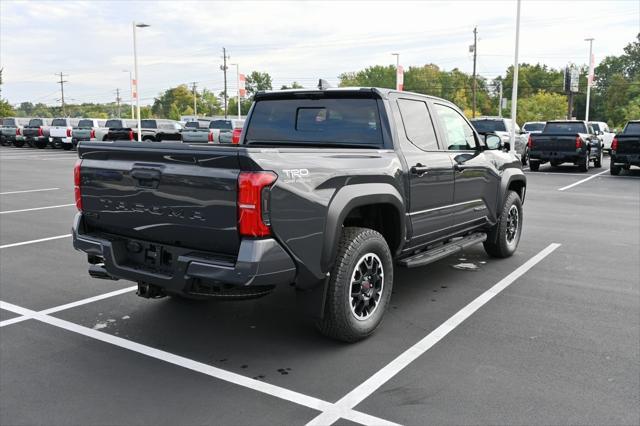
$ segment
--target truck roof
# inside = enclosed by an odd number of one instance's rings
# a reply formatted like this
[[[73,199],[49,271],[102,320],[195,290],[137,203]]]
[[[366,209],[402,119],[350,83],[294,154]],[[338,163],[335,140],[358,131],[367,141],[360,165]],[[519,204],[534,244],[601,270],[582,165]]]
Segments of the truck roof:
[[[394,89],[374,87],[331,87],[323,89],[314,88],[292,89],[265,91],[260,91],[255,94],[255,99],[276,98],[284,96],[288,96],[297,94],[306,95],[329,93],[350,93],[358,94],[369,93],[377,95],[385,100],[390,93],[409,94],[423,97],[435,100],[440,100],[451,104],[451,102],[444,99],[429,95],[406,91],[398,91]]]

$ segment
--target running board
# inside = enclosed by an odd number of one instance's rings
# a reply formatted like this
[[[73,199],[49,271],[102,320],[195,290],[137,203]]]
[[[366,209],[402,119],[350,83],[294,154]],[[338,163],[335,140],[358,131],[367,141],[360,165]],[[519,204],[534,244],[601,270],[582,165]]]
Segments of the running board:
[[[407,258],[400,259],[397,263],[402,266],[409,268],[420,267],[434,262],[449,256],[470,246],[486,241],[487,237],[487,233],[475,233],[464,237],[426,251],[424,251]]]

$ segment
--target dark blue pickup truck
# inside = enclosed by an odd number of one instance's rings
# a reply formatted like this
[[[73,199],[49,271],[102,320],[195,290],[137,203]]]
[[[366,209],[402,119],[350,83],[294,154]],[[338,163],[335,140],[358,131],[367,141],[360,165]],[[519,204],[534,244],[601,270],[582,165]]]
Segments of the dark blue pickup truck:
[[[640,120],[628,122],[622,132],[616,135],[612,141],[610,171],[611,175],[618,175],[622,169],[629,170],[632,165],[640,168]]]
[[[587,172],[591,161],[597,169],[602,166],[602,143],[596,134],[592,126],[583,121],[548,121],[540,134],[530,134],[528,142],[531,171],[538,171],[541,164],[549,162],[554,167],[564,163],[572,163],[578,166],[580,171]]]

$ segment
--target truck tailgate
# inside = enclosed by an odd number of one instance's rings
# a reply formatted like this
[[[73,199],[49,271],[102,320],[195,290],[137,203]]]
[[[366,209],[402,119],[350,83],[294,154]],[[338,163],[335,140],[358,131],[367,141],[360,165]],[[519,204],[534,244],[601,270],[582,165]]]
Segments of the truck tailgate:
[[[576,136],[560,135],[547,135],[539,134],[535,135],[531,135],[532,144],[531,151],[552,151],[575,152],[576,148]]]
[[[640,154],[640,135],[618,135],[617,138],[618,143],[617,154]]]
[[[82,200],[88,231],[114,234],[134,239],[235,256],[239,248],[236,205],[239,164],[237,149],[209,146],[198,149],[182,144],[158,144],[143,142],[122,142],[108,143],[98,142],[94,144],[78,146],[81,159]]]

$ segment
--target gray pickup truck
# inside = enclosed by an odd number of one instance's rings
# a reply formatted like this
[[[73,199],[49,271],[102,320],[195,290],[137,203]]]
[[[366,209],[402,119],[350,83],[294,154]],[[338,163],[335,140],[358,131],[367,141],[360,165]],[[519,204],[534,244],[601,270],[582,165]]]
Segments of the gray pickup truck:
[[[72,141],[74,148],[80,141],[97,141],[99,136],[101,141],[106,132],[105,127],[106,121],[97,119],[85,119],[87,118],[78,120],[78,124],[72,128]],[[104,133],[101,134],[101,129]]]
[[[43,150],[49,144],[50,128],[50,120],[43,118],[32,118],[27,125],[24,126],[22,130],[23,140],[31,147],[35,147]]]
[[[200,143],[223,144],[228,144],[237,143],[241,131],[244,124],[244,120],[230,119],[217,119],[209,122],[207,127],[203,127],[201,123],[198,127],[193,126],[185,127],[182,132],[182,139],[184,143]],[[234,140],[235,133],[235,142]]]
[[[488,254],[502,259],[515,253],[521,236],[526,180],[519,157],[492,147],[501,146],[499,135],[480,136],[456,106],[443,99],[374,87],[258,92],[238,145],[118,142],[79,144],[79,157],[74,170],[76,203],[79,210],[72,227],[74,248],[87,254],[90,274],[95,278],[137,281],[140,297],[241,298],[265,296],[276,287],[295,288],[300,308],[316,317],[319,330],[326,335],[349,343],[370,336],[379,325],[392,297],[395,267],[419,267],[442,259],[473,244],[483,243]]]
[[[8,117],[0,119],[0,144],[4,146],[13,144],[15,147],[20,147],[24,145],[24,140],[22,134],[23,126],[28,123],[29,119],[21,118]]]

